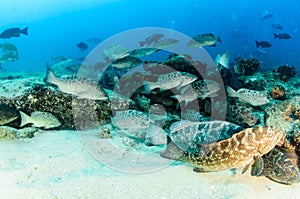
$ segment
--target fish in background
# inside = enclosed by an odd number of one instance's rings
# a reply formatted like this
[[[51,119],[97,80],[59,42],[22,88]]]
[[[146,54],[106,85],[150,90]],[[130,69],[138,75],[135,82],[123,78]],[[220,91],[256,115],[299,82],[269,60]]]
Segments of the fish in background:
[[[31,113],[31,116],[30,116],[26,114],[19,110],[21,118],[21,122],[20,127],[24,126],[27,124],[33,124],[34,128],[35,127],[41,128],[40,127],[47,129],[53,128],[57,127],[61,125],[60,121],[52,114],[48,112],[44,112],[36,111]]]
[[[219,66],[229,69],[229,56],[230,56],[229,52],[226,52],[222,54],[217,54],[216,59],[215,57],[215,62],[217,66],[217,67],[221,67]]]
[[[15,120],[19,117],[16,109],[13,107],[9,105],[5,104],[0,104],[0,125],[6,124],[11,122]]]
[[[143,41],[139,41],[141,47],[145,46],[146,44],[147,46],[153,43],[155,44],[163,37],[165,36],[163,34],[159,34],[159,33],[157,34],[153,34],[148,37]]]
[[[229,97],[236,97],[242,102],[244,102],[252,105],[253,106],[261,106],[269,103],[270,102],[265,94],[261,92],[254,90],[253,90],[242,88],[237,91],[236,91],[232,88],[228,86],[227,85],[226,89]]]
[[[4,39],[8,39],[14,37],[20,37],[21,34],[26,35],[28,35],[28,27],[26,27],[22,29],[18,28],[10,28],[5,30],[0,34],[0,38]]]
[[[262,19],[263,20],[269,19],[274,16],[272,15],[274,14],[267,14],[263,16]]]
[[[271,43],[270,43],[266,41],[256,41],[256,47],[259,48],[259,47],[264,48],[268,48],[272,47]]]
[[[159,88],[163,90],[167,90],[175,87],[178,88],[182,87],[189,84],[193,82],[197,79],[197,77],[191,74],[184,72],[180,72],[176,71],[176,72],[169,73],[167,74],[163,74],[159,75],[156,82],[144,82],[145,88],[146,93],[150,93],[150,91],[156,88]]]
[[[132,51],[131,51],[129,56],[133,56],[132,57],[138,58],[150,55],[156,52],[160,51],[161,50],[156,48],[152,48],[142,47],[144,48],[139,48]]]
[[[88,45],[84,42],[81,42],[76,45],[80,50],[81,48],[81,51],[86,51],[88,49]]]
[[[5,43],[1,44],[0,42],[0,49],[3,51],[1,52],[2,56],[0,58],[0,62],[14,62],[19,59],[18,52],[18,51],[15,45],[14,45],[10,43]]]
[[[142,60],[139,59],[131,56],[126,56],[126,57],[119,59],[116,60],[111,63],[111,67],[112,65],[113,67],[121,69],[122,68],[128,68],[128,67],[132,68],[137,66],[142,63]]]
[[[216,47],[216,43],[218,42],[222,43],[221,38],[220,40],[220,36],[221,32],[218,36],[213,36],[215,35],[211,33],[207,33],[205,34],[199,34],[196,36],[191,40],[187,43],[187,46],[194,47],[198,47],[209,46]]]
[[[48,68],[46,77],[45,77],[44,81],[48,82],[57,86],[61,92],[72,94],[76,96],[80,99],[86,98],[84,99],[99,100],[104,100],[108,99],[106,94],[103,90],[98,87],[97,82],[90,81],[78,77],[74,77],[66,79],[61,79],[55,76],[55,75],[52,70]]]
[[[278,24],[272,24],[272,28],[280,30],[283,30],[284,28],[282,25]]]
[[[160,49],[164,49],[169,48],[173,46],[179,42],[178,40],[174,39],[163,39],[165,40],[161,40],[157,42],[157,43],[152,46],[155,48]]]
[[[107,61],[111,60],[115,60],[123,58],[129,55],[129,51],[123,46],[118,44],[114,44],[116,45],[111,46],[107,49],[103,51],[102,55],[105,60]]]
[[[277,34],[274,33],[274,39],[278,39],[276,38],[281,39],[291,39],[292,38],[289,34],[285,33]]]

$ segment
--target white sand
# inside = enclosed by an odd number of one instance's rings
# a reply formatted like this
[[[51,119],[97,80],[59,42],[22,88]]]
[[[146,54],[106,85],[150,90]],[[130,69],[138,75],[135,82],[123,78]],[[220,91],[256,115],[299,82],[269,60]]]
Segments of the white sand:
[[[75,131],[45,131],[37,134],[33,139],[24,139],[0,142],[0,198],[39,198],[110,198],[192,198],[284,198],[299,198],[300,192],[300,185],[295,185],[289,186],[276,183],[263,177],[250,177],[248,173],[244,175],[237,174],[233,175],[231,171],[215,173],[195,173],[190,166],[178,163],[173,163],[165,168],[158,171],[145,174],[130,174],[116,171],[108,168],[96,160],[87,152],[78,135]]]
[[[23,72],[7,72],[3,71],[5,72],[0,72],[0,77],[1,81],[0,88],[0,95],[1,97],[12,98],[19,96],[23,94],[27,91],[31,89],[33,84],[44,84],[43,79],[45,77],[45,73],[33,72],[27,72],[29,73]],[[13,77],[13,79],[7,79],[8,75],[9,76]]]

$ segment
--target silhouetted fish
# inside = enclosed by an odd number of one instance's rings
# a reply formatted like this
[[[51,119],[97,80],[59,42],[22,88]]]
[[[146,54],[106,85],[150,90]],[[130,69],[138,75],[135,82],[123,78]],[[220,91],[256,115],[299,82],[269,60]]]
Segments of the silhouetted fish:
[[[81,42],[76,45],[76,46],[83,51],[87,50],[88,49],[88,45],[86,43],[82,42]]]
[[[278,39],[276,38],[281,39],[291,39],[292,38],[289,34],[285,33],[277,34],[274,33],[274,39]]]
[[[272,24],[272,28],[279,29],[279,30],[283,30],[284,29],[282,25],[278,24]]]
[[[269,19],[269,18],[273,17],[273,14],[267,14],[263,16],[262,19],[263,20]]]
[[[259,41],[261,42],[257,41],[256,40],[256,45],[257,49],[259,47],[265,48],[269,48],[272,47],[271,43],[270,43],[266,41]]]
[[[12,28],[4,30],[0,35],[0,38],[7,39],[11,38],[12,37],[20,37],[21,34],[28,35],[28,27],[23,28],[25,29],[16,28]]]

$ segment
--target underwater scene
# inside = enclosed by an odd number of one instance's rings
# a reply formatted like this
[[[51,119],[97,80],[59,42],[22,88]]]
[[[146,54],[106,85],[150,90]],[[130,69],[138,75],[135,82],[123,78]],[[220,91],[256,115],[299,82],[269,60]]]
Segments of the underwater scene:
[[[82,198],[86,199],[113,198],[207,199],[300,198],[300,58],[300,23],[299,19],[300,2],[295,0],[190,0],[186,1],[102,0],[44,0],[12,0],[1,1],[0,28],[0,198],[26,199],[30,198],[65,199]]]

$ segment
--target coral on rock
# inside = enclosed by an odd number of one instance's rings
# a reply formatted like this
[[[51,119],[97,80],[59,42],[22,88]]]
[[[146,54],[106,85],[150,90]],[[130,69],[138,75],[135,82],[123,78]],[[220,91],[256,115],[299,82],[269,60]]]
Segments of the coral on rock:
[[[273,77],[277,79],[279,79],[283,81],[287,81],[291,78],[296,76],[296,71],[294,66],[283,65],[281,66],[280,66],[272,70],[273,74]]]
[[[237,76],[241,76],[252,75],[260,69],[260,66],[259,61],[255,58],[253,58],[245,60],[239,57],[235,59],[234,70],[234,71]]]

